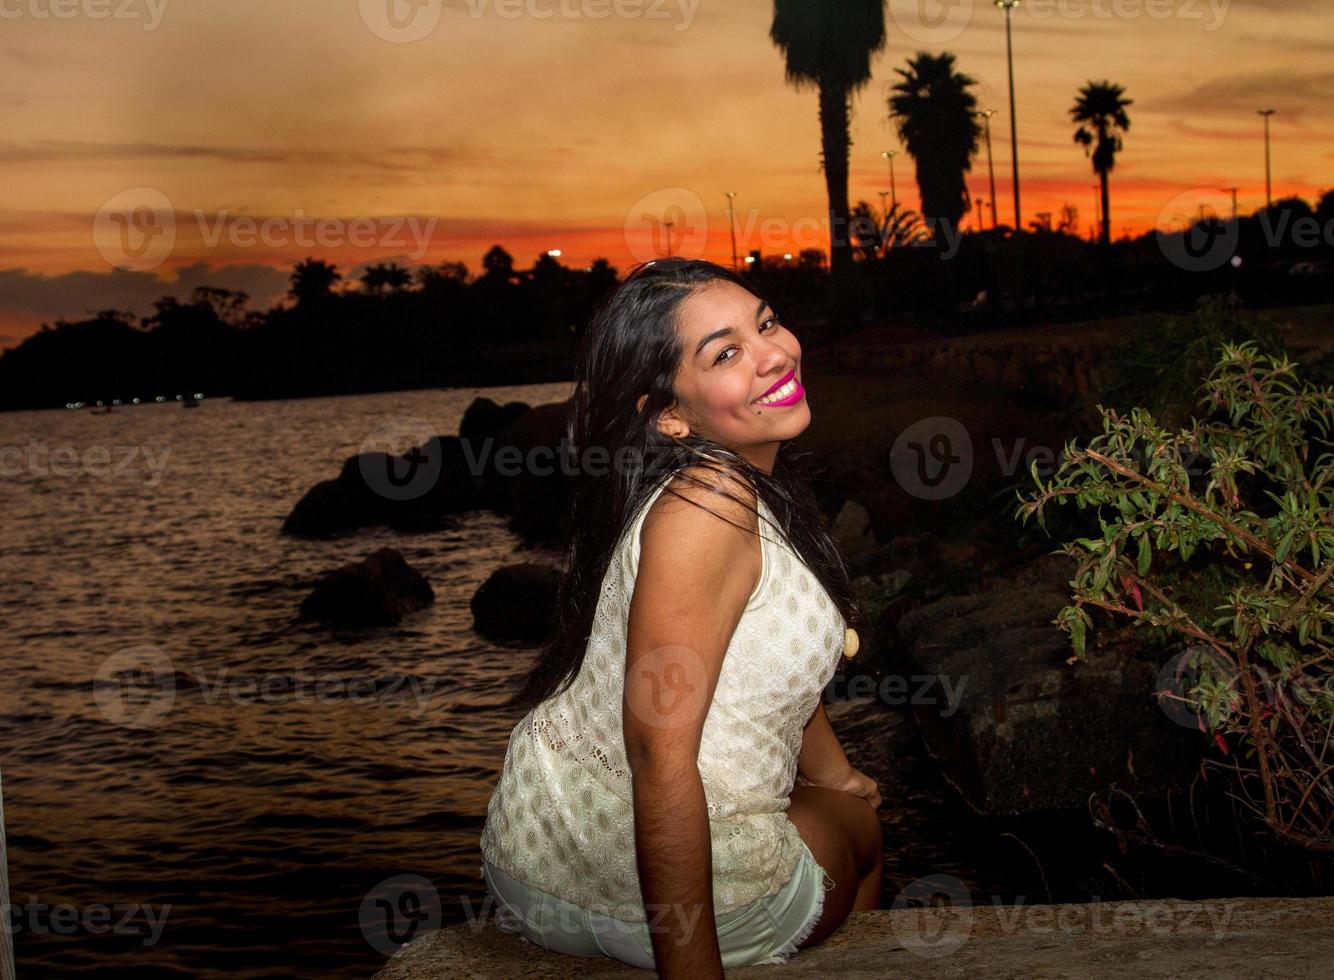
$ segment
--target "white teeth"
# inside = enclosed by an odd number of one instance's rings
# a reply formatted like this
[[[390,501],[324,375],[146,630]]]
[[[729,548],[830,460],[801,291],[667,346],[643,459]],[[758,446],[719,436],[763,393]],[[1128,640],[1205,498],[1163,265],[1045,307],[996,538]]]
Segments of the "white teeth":
[[[775,401],[781,400],[791,395],[796,389],[797,382],[795,377],[783,386],[775,391],[757,400],[758,404],[769,404]]]

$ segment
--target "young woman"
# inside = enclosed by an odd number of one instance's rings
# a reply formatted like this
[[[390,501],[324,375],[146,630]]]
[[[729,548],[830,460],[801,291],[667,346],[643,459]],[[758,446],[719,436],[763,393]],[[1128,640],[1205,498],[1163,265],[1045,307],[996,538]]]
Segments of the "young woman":
[[[499,926],[543,947],[574,955],[606,955],[670,978],[722,978],[724,967],[779,962],[832,934],[853,910],[878,908],[882,867],[878,786],[849,764],[822,708],[821,694],[864,621],[844,565],[821,522],[801,456],[783,447],[810,424],[798,341],[740,275],[710,262],[668,258],[637,266],[600,308],[581,344],[568,437],[581,464],[567,519],[567,563],[554,638],[510,704],[528,712],[514,728],[481,839],[482,873],[499,912]]]

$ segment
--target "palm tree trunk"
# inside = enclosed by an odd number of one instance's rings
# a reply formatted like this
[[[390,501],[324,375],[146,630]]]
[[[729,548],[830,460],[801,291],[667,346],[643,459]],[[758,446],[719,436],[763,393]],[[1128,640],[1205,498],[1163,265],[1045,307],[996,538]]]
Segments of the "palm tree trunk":
[[[848,187],[850,141],[848,93],[844,86],[821,81],[819,91],[819,111],[822,135],[824,169],[829,207],[831,242],[831,271],[842,271],[852,260],[848,229],[850,211]]]
[[[822,145],[830,227],[830,266],[828,308],[828,336],[831,341],[847,336],[859,327],[860,301],[849,231],[850,211],[848,186],[850,141],[849,130],[849,95],[846,87],[832,83],[821,82],[819,93],[819,111],[822,135]]]
[[[1101,239],[1101,243],[1105,246],[1110,244],[1109,183],[1108,174],[1105,170],[1100,172],[1102,209],[1103,217]]]

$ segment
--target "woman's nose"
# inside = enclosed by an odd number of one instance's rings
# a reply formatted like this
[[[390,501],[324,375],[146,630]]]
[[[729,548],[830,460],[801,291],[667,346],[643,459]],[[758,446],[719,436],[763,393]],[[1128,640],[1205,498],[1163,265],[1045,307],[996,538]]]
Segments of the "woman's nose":
[[[765,346],[760,356],[761,373],[766,373],[783,368],[790,360],[789,352],[776,342],[770,341]]]

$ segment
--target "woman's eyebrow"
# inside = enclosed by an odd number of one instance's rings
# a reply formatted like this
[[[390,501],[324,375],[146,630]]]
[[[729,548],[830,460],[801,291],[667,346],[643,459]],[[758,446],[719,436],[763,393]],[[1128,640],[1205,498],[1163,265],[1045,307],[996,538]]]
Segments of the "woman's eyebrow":
[[[698,344],[694,356],[698,356],[708,344],[722,337],[732,335],[736,332],[734,328],[729,326],[714,331],[705,336]],[[767,302],[761,300],[755,315],[757,323],[764,311],[768,306]]]

